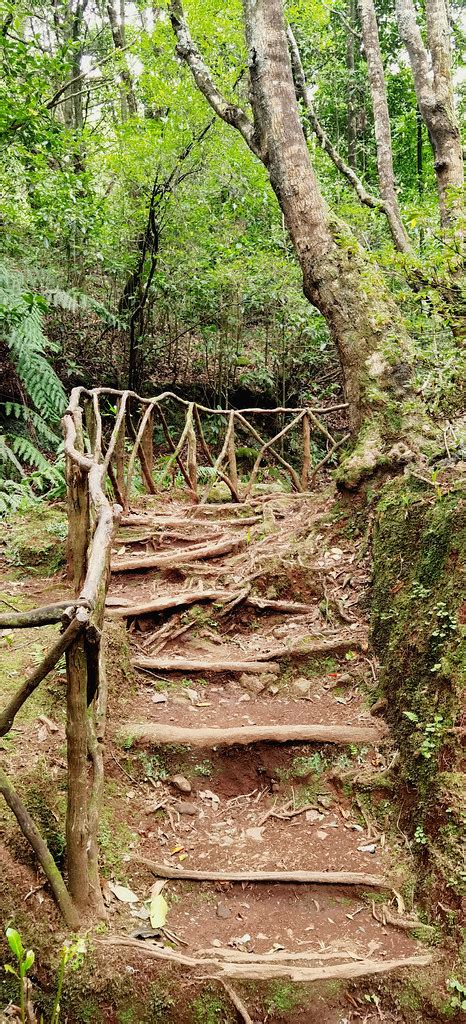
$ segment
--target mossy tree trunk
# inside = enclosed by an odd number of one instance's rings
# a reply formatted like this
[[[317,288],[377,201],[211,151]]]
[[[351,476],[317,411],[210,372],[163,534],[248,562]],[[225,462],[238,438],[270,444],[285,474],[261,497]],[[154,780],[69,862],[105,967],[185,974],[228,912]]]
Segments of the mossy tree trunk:
[[[423,412],[411,389],[412,344],[402,317],[379,272],[369,260],[348,227],[332,215],[320,192],[299,116],[288,49],[282,0],[242,0],[249,59],[250,97],[254,118],[252,125],[244,111],[226,102],[219,92],[190,35],[180,0],[171,0],[171,19],[178,41],[177,53],[186,60],[201,91],[220,117],[237,128],[255,155],[264,163],[282,211],[303,275],[303,287],[306,297],[324,316],[340,355],[352,435],[358,438],[358,452],[346,461],[340,472],[340,484],[355,486],[378,467],[411,457],[400,440],[416,446],[422,429]]]

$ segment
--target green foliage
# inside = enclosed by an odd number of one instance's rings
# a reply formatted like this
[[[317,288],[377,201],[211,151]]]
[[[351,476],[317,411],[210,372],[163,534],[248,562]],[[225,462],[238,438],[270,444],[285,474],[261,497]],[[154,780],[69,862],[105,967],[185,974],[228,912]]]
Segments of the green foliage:
[[[16,959],[16,967],[6,963],[4,970],[15,977],[18,982],[19,1008],[21,1024],[25,1024],[32,1019],[31,1014],[34,1014],[31,997],[31,986],[27,976],[35,961],[35,955],[33,950],[25,950],[19,932],[9,926],[6,930],[6,936],[10,949]],[[49,1024],[59,1024],[61,1017],[61,1001],[66,970],[70,968],[76,970],[81,966],[86,948],[83,940],[79,939],[73,943],[65,942],[61,949],[57,978],[56,989]],[[41,1015],[40,1024],[45,1024],[44,1019]],[[34,1015],[34,1020],[38,1019]]]
[[[457,892],[462,884],[460,874],[460,838],[463,826],[461,809],[453,783],[456,764],[460,756],[455,730],[461,711],[464,652],[459,616],[463,594],[460,566],[464,560],[465,530],[463,503],[459,491],[441,494],[417,481],[403,479],[386,486],[378,505],[374,538],[374,563],[375,567],[373,617],[374,641],[382,664],[381,685],[389,698],[387,711],[400,753],[400,775],[416,792],[416,810],[414,839],[417,850],[428,852],[445,882]],[[441,774],[448,765],[448,779]]]
[[[16,392],[25,396],[22,402],[9,400],[0,404],[0,420],[3,420],[5,434],[0,440],[0,513],[19,506],[18,495],[28,498],[36,491],[57,495],[63,490],[63,472],[59,462],[54,465],[44,456],[43,449],[59,449],[61,444],[58,432],[59,418],[66,404],[64,389],[49,360],[51,347],[43,331],[43,317],[48,305],[41,296],[25,291],[24,281],[21,275],[10,271],[6,266],[0,264],[0,338],[8,348],[17,383]],[[31,470],[26,480],[25,465]]]
[[[455,977],[452,977],[447,980],[447,989],[452,993],[449,1000],[449,1006],[454,1010],[466,1011],[466,985],[462,983]]]

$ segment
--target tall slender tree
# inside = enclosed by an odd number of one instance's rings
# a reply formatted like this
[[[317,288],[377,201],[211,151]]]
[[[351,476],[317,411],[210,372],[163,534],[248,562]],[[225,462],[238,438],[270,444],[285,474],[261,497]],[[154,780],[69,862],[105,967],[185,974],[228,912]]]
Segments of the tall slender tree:
[[[464,167],[462,145],[455,108],[453,87],[449,21],[447,0],[426,0],[427,41],[429,46],[424,44],[417,18],[413,0],[396,0],[396,6],[400,36],[408,52],[419,110],[427,127],[434,154],[436,175],[442,226],[447,227],[459,219],[463,208]]]
[[[393,163],[391,128],[384,71],[379,38],[377,19],[373,0],[358,0],[358,8],[362,31],[373,111],[378,173],[380,191],[395,246],[401,253],[411,250],[410,242],[403,224],[397,195]]]

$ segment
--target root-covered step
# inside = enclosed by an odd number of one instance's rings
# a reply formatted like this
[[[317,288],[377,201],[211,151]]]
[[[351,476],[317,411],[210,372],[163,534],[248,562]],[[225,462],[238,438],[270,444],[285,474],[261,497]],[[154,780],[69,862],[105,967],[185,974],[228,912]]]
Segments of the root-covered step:
[[[128,957],[138,949],[150,960],[226,981],[285,979],[304,982],[358,978],[429,964],[432,958],[415,939],[420,922],[400,894],[409,871],[401,844],[387,839],[384,825],[350,780],[384,778],[393,755],[384,723],[369,714],[378,669],[370,653],[367,624],[358,610],[368,577],[364,562],[357,561],[351,542],[335,542],[332,523],[325,523],[325,502],[280,494],[238,506],[189,506],[155,507],[125,516],[113,561],[112,588],[107,600],[107,618],[128,626],[137,690],[122,701],[120,724],[114,731],[117,755],[108,769],[120,786],[125,778],[131,787],[124,813],[139,842],[127,862],[129,882],[138,900],[130,912],[121,910],[123,933],[109,940]],[[154,936],[148,921],[149,896],[156,878],[156,892],[163,886],[169,905],[168,932]]]

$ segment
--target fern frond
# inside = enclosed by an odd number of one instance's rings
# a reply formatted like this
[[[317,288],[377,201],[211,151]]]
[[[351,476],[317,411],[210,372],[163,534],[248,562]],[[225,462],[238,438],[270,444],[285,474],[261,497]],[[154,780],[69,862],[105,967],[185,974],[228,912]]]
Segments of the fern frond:
[[[20,321],[10,331],[5,340],[10,350],[16,370],[34,405],[42,416],[54,420],[58,419],[66,406],[66,395],[61,383],[46,357],[47,340],[42,329],[42,315],[35,306],[25,312]]]
[[[60,436],[50,428],[42,416],[24,404],[10,402],[6,402],[2,405],[0,402],[0,409],[3,407],[6,417],[14,417],[16,420],[24,422],[27,426],[31,425],[40,439],[45,443],[56,449],[56,446],[60,444]]]
[[[11,449],[17,457],[27,464],[36,468],[46,480],[54,484],[61,475],[55,466],[51,465],[48,461],[35,445],[27,438],[19,435],[18,435],[8,436],[9,444]]]
[[[0,464],[6,465],[11,463],[21,477],[25,477],[25,473],[13,450],[7,443],[4,437],[0,436]]]

